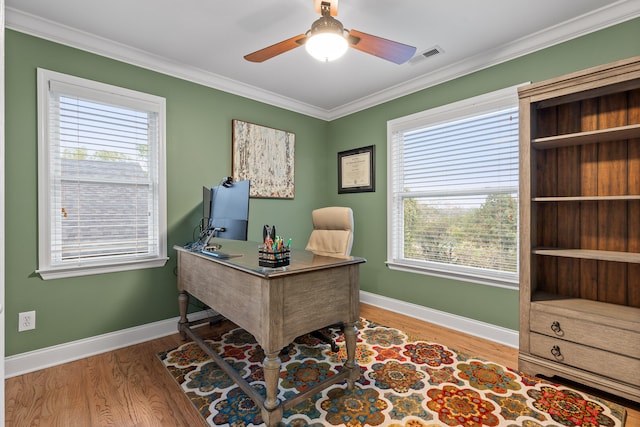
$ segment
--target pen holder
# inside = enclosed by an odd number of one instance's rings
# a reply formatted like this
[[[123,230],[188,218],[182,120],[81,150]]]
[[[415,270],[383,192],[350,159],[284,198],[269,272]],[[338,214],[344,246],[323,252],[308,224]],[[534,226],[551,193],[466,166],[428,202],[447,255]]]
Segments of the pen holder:
[[[259,255],[259,265],[263,267],[267,267],[274,268],[282,267],[290,265],[290,249],[285,248],[279,251],[275,251],[267,249],[261,248],[258,249]]]

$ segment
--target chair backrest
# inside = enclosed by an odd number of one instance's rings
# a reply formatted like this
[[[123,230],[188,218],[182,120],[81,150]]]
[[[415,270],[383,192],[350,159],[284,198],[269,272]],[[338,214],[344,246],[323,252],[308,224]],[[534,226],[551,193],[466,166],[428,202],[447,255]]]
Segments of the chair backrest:
[[[354,226],[352,209],[347,207],[327,207],[318,209],[312,211],[313,230],[310,236],[306,249],[317,255],[336,257],[346,257],[350,256],[353,240],[353,230]]]

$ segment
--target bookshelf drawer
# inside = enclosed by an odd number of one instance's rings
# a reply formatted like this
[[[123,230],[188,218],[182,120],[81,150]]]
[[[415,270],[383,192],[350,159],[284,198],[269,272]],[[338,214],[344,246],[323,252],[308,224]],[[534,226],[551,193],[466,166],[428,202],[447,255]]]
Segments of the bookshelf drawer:
[[[633,358],[640,359],[640,331],[627,329],[615,325],[617,319],[586,319],[578,313],[573,317],[568,315],[556,314],[550,310],[544,311],[531,309],[530,326],[531,331],[566,341],[582,344],[586,346],[602,349],[610,353],[615,353]]]
[[[640,359],[625,356],[601,349],[590,347],[535,333],[531,333],[530,340],[532,354],[552,361],[584,370],[592,373],[636,386],[640,386]]]

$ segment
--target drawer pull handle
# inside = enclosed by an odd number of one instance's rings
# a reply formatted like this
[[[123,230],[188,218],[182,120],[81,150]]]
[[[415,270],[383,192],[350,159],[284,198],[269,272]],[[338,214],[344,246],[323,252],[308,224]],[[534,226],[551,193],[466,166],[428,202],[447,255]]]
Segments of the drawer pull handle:
[[[564,335],[564,331],[561,329],[560,324],[558,321],[553,321],[553,322],[551,325],[551,330],[556,333],[556,334],[561,336]]]
[[[561,360],[563,359],[563,356],[560,350],[560,347],[556,345],[554,345],[551,350],[551,353],[556,359]]]

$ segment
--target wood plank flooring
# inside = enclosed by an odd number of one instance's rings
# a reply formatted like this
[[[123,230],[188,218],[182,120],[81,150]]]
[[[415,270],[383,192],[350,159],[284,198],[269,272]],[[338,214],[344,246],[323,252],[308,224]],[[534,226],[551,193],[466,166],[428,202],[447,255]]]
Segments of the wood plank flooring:
[[[175,347],[182,343],[178,333],[166,337],[5,380],[5,409],[6,427],[44,426],[49,427],[101,427],[105,426],[124,427],[207,427],[203,420],[166,371],[156,356],[158,352]],[[517,353],[515,349],[484,340],[381,309],[362,304],[361,315],[370,320],[400,329],[417,338],[441,343],[459,351],[466,352],[514,368],[517,364]],[[640,427],[640,405],[621,401],[628,409],[627,427]]]

